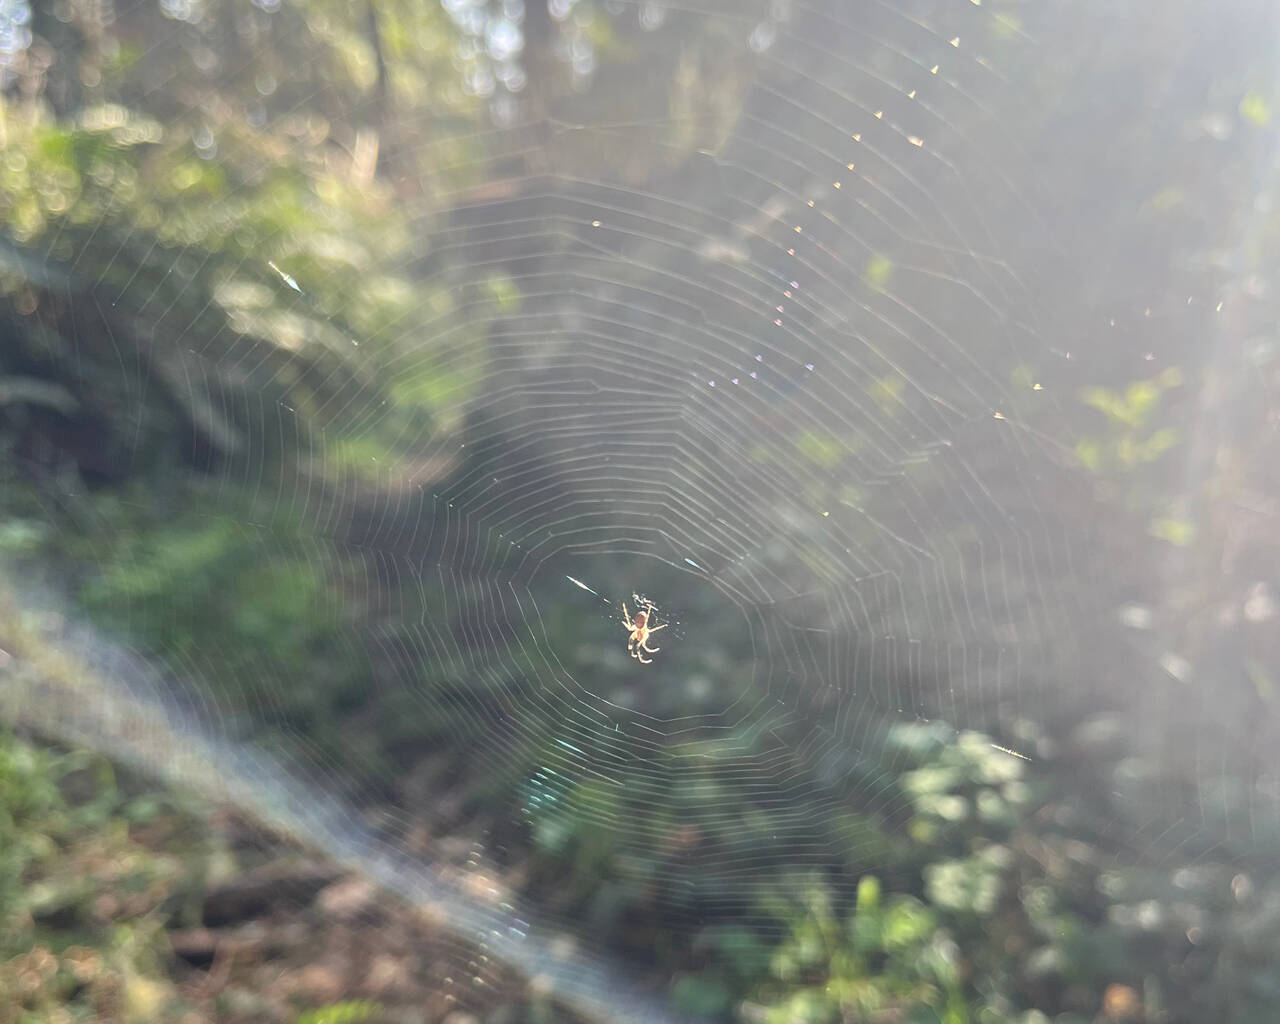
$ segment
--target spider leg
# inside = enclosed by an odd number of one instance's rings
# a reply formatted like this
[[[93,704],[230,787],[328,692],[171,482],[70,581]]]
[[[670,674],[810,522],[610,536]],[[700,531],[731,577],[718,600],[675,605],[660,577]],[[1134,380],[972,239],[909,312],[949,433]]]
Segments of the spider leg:
[[[649,653],[655,653],[661,650],[660,648],[652,648],[647,645],[647,641],[639,646],[641,649]]]
[[[638,650],[635,655],[638,661],[642,664],[651,664],[653,659],[645,659]]]
[[[655,632],[663,628],[666,628],[669,623],[663,623],[665,624],[655,627],[651,627],[649,631],[650,633]]]
[[[623,602],[622,606],[624,614],[623,623],[630,630],[634,630],[635,626],[630,616],[625,602]]]

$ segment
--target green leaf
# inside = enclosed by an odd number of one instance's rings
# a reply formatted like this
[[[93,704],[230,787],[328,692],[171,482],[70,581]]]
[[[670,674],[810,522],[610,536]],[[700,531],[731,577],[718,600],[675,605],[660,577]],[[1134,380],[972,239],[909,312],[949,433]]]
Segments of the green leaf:
[[[1152,536],[1164,540],[1177,547],[1186,547],[1194,540],[1195,534],[1194,524],[1187,520],[1178,518],[1160,518],[1152,521],[1149,527],[1149,531]]]
[[[879,290],[884,290],[891,278],[894,267],[893,261],[882,255],[874,255],[867,263],[864,276],[867,282],[873,287]]]
[[[376,1002],[364,1000],[340,1002],[306,1011],[297,1018],[297,1024],[359,1024],[371,1020],[382,1012],[381,1006]]]
[[[1272,116],[1270,106],[1264,97],[1257,92],[1250,90],[1242,99],[1239,106],[1239,111],[1244,119],[1259,127],[1266,127],[1270,122]]]
[[[731,996],[727,987],[715,977],[701,974],[687,974],[680,977],[672,987],[671,994],[673,1003],[681,1010],[699,1016],[711,1017],[725,1013],[731,1006]]]
[[[837,466],[845,455],[846,449],[841,443],[833,438],[823,436],[813,433],[807,433],[800,436],[797,440],[797,446],[802,455],[821,467],[829,469]]]

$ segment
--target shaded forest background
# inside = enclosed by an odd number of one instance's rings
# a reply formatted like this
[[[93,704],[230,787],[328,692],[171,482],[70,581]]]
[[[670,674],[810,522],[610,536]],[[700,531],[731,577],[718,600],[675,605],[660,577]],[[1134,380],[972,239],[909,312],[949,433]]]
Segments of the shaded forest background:
[[[1280,1003],[1280,834],[1276,271],[1276,22],[1269,4],[736,4],[315,2],[182,0],[125,4],[0,2],[0,538],[10,589],[0,620],[0,672],[56,679],[59,627],[33,598],[39,580],[96,630],[162,667],[180,711],[306,771],[391,847],[464,870],[479,856],[510,903],[563,930],[680,1013],[709,1020],[975,1022],[1268,1020]],[[481,955],[242,819],[12,722],[0,749],[1,1020],[559,1020],[572,1011],[496,963],[459,996],[448,973]],[[624,512],[585,527],[595,575],[680,599],[664,654],[685,684],[637,686],[616,616],[565,596],[566,561],[535,542],[558,528],[530,479],[572,514],[591,517],[594,479],[576,474],[566,436],[544,431],[552,399],[579,407],[602,451],[690,452],[677,480],[638,454],[611,479]],[[789,310],[808,404],[841,413],[826,425],[779,405],[672,403],[672,420],[644,419],[652,393],[681,395],[691,368],[713,379],[723,337],[763,338],[788,253],[806,243],[830,257]],[[687,585],[647,548],[651,517],[686,486],[769,522],[755,577],[725,562],[722,591]],[[832,126],[916,123],[894,63],[905,51],[925,84],[959,44],[969,47],[929,109],[943,160],[899,177],[917,138],[836,163]],[[844,537],[867,563],[897,565],[890,585],[855,583],[847,551],[756,480],[810,509],[858,508]],[[885,226],[895,202],[942,222],[935,246]],[[893,306],[945,326],[910,337],[862,325]],[[824,220],[836,175],[865,187],[864,213]],[[823,595],[744,617],[760,577],[775,591]],[[728,714],[781,696],[788,712],[757,731]],[[485,506],[486,478],[520,481],[514,512]],[[587,691],[542,692],[549,652]],[[732,780],[760,762],[787,786],[761,793]],[[889,353],[840,378],[822,356]],[[557,392],[586,356],[596,390]],[[498,544],[504,523],[526,528],[526,553]],[[775,653],[773,678],[750,655],[761,636]],[[639,723],[699,721],[655,740]],[[912,571],[907,548],[929,552],[934,571]],[[859,673],[857,692],[816,665]],[[837,629],[858,595],[860,631]],[[996,497],[973,504],[964,472]],[[610,734],[603,707],[635,731]],[[840,743],[824,727],[853,721]]]

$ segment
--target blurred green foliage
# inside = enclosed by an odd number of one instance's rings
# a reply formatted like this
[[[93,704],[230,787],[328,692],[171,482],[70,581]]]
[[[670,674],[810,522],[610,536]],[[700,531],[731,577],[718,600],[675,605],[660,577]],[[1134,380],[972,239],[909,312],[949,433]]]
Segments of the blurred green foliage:
[[[182,913],[202,884],[212,851],[194,839],[181,855],[155,853],[132,839],[130,831],[174,812],[161,793],[123,791],[108,760],[84,753],[64,753],[25,742],[0,732],[0,1020],[8,1024],[112,1019],[124,1022],[179,1021],[187,1010],[167,972],[169,949],[164,926]]]
[[[364,1000],[339,1002],[307,1011],[298,1017],[296,1024],[363,1024],[367,1021],[375,1020],[381,1012],[380,1006],[375,1002]]]
[[[198,511],[194,495],[189,511],[163,518],[142,502],[99,502],[95,508],[117,541],[99,572],[87,578],[79,596],[85,609],[107,628],[135,639],[200,687],[206,699],[225,701],[259,723],[260,738],[289,750],[294,757],[304,751],[357,765],[367,779],[383,778],[391,771],[378,745],[366,734],[352,734],[344,721],[369,703],[369,674],[363,653],[354,647],[346,630],[352,610],[339,600],[344,587],[352,586],[356,569],[326,546],[300,538],[287,544],[264,528],[270,514],[257,517],[244,505],[236,516],[233,503],[223,498],[217,518]],[[307,686],[279,688],[272,680],[297,676],[304,672]],[[217,658],[209,658],[208,638],[218,637]]]
[[[1264,910],[1280,891],[1269,881],[1269,895],[1255,901],[1251,880],[1220,864],[1188,862],[1171,873],[1153,865],[1112,868],[1091,861],[1097,848],[1065,830],[1044,828],[1040,820],[1069,814],[1023,763],[971,732],[947,744],[934,728],[906,727],[895,740],[901,748],[915,750],[919,766],[900,778],[915,813],[893,867],[919,879],[914,891],[887,893],[874,872],[859,875],[855,896],[844,903],[832,879],[817,872],[792,874],[756,894],[756,904],[776,921],[777,938],[763,941],[761,930],[719,925],[706,928],[698,944],[709,958],[697,988],[687,977],[675,991],[694,1012],[717,992],[747,992],[752,1019],[785,1024],[889,1019],[945,1024],[1040,1024],[1050,1019],[1040,1007],[1057,1002],[1055,1021],[1140,1020],[1196,1021],[1209,1011],[1238,1024],[1267,1017],[1279,976],[1254,945],[1247,954],[1238,937],[1248,934],[1268,948],[1280,950],[1280,935]],[[1250,890],[1245,901],[1231,899],[1243,886]]]
[[[1052,731],[1061,756],[1041,765],[1000,750],[991,736],[920,723],[892,725],[883,741],[834,752],[821,771],[807,754],[808,719],[770,736],[712,733],[655,748],[643,731],[569,730],[568,695],[528,692],[537,680],[488,671],[483,644],[501,635],[516,666],[538,654],[512,622],[489,621],[493,601],[415,570],[432,555],[417,548],[434,484],[469,470],[458,449],[467,404],[498,367],[488,321],[525,308],[514,258],[449,268],[450,214],[554,170],[646,188],[651,178],[719,148],[741,113],[733,96],[752,70],[742,40],[688,32],[682,11],[660,33],[583,9],[556,32],[581,32],[614,69],[583,91],[557,57],[569,36],[529,37],[531,88],[544,123],[662,122],[661,144],[603,145],[590,131],[564,131],[525,164],[492,143],[487,105],[463,84],[486,58],[434,3],[282,4],[274,21],[250,5],[218,0],[208,19],[240,27],[213,42],[134,6],[119,12],[111,46],[80,6],[35,27],[78,59],[58,62],[4,97],[0,175],[0,483],[5,490],[0,553],[57,560],[93,621],[142,646],[219,708],[220,724],[322,762],[451,826],[501,830],[532,898],[666,972],[675,1003],[707,1018],[743,1010],[761,1021],[1028,1024],[1104,1020],[1266,1021],[1280,998],[1276,836],[1251,830],[1261,822],[1252,764],[1223,763],[1199,828],[1165,825],[1180,751],[1140,746],[1140,729],[1207,712],[1150,684],[1149,702],[1180,707],[1113,720],[1122,744],[1095,743],[1080,717],[1109,705],[1117,680],[1027,738],[1033,752]],[[20,993],[21,1024],[64,1010],[163,1020],[173,994],[156,973],[155,901],[183,901],[185,864],[142,855],[126,835],[162,798],[120,795],[105,760],[44,752],[6,738],[0,748],[0,987]],[[1194,395],[1219,391],[1253,408],[1214,377],[1197,330],[1168,342],[1128,329],[1160,351],[1164,370],[1123,362],[1112,341],[1086,336],[1058,406],[1045,413],[1045,367],[1016,369],[1007,419],[1068,441],[1071,491],[1095,491],[1100,558],[1119,550],[1153,580],[1167,544],[1213,568],[1271,547],[1239,545],[1239,523],[1182,501]],[[1189,265],[1217,247],[1218,207],[1197,199],[1195,168],[1162,165],[1113,200],[1157,224],[1143,251],[1164,255],[1159,231],[1175,223]],[[763,425],[749,440],[758,467],[806,463],[813,507],[868,502],[834,472],[874,446],[866,437]],[[1101,133],[1116,141],[1118,173],[1138,174],[1145,130],[1167,58],[1157,34],[1129,68],[1136,113],[1111,103]],[[752,692],[743,623],[718,622],[689,665],[706,692],[740,684],[743,707],[766,700],[766,680]],[[1244,675],[1206,689],[1229,737],[1273,707],[1265,645]],[[1257,410],[1215,454],[1214,496],[1269,460]],[[1036,106],[1070,115],[1082,96],[1071,61],[1094,43],[1064,40],[1058,60],[1034,68]],[[1241,601],[1187,587],[1168,603],[1172,623],[1211,638]],[[865,384],[880,421],[905,423],[921,397],[903,373],[875,371]],[[610,619],[566,667],[574,678],[608,678],[626,659]],[[786,803],[742,797],[732,773],[767,756],[790,787]],[[694,687],[642,693],[642,711],[666,722],[707,710]],[[1230,91],[1245,130],[1268,126],[1273,105],[1243,67]],[[897,252],[873,253],[854,276],[882,294],[912,275]],[[144,894],[140,920],[107,928],[92,909],[95,891]],[[540,618],[555,638],[598,627],[552,596]],[[1039,168],[1070,210],[1094,207],[1072,199],[1071,162],[1045,158]],[[935,466],[923,458],[904,469],[928,506],[941,492]],[[309,1023],[362,1019],[370,1004],[340,1003],[304,1014]],[[452,641],[421,678],[424,618]],[[701,866],[752,863],[768,881],[745,886]],[[1047,678],[1046,719],[1086,682]],[[1024,27],[1005,13],[990,23],[993,46],[1010,42]],[[964,518],[939,522],[957,549],[976,539]],[[813,864],[798,864],[787,824],[799,817]],[[1028,127],[1029,146],[1048,148],[1053,120]],[[878,721],[876,701],[849,702],[849,715]],[[49,939],[49,924],[85,934],[79,945]],[[390,537],[382,560],[360,546],[370,537]],[[1120,215],[1113,206],[1088,225],[1099,234]],[[201,83],[191,90],[155,88],[154,78]],[[1252,149],[1241,133],[1230,156],[1247,164]],[[414,805],[397,786],[408,775],[421,787]]]
[[[1183,385],[1181,370],[1173,366],[1152,378],[1133,382],[1122,392],[1098,385],[1083,389],[1079,400],[1105,417],[1105,432],[1083,436],[1075,445],[1075,454],[1085,468],[1097,476],[1102,487],[1116,490],[1121,506],[1132,513],[1148,515],[1151,535],[1183,548],[1194,538],[1194,526],[1187,518],[1171,511],[1172,497],[1159,470],[1159,461],[1175,450],[1183,440],[1183,432],[1168,413],[1167,394]]]
[[[794,899],[787,937],[771,956],[770,971],[782,996],[764,1000],[765,1021],[822,1024],[847,1019],[869,1019],[906,1011],[906,1020],[963,1024],[970,1020],[967,1001],[960,986],[959,950],[927,906],[910,896],[896,896],[882,903],[880,883],[873,875],[864,875],[859,881],[856,904],[849,918],[839,919],[832,907],[829,887],[812,878]]]

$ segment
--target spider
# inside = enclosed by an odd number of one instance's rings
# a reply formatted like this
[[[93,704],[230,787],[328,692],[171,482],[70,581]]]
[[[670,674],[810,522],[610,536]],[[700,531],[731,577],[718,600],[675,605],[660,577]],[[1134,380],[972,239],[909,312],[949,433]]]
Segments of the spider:
[[[656,653],[661,649],[649,647],[647,641],[652,633],[664,628],[669,624],[652,627],[648,625],[655,607],[650,603],[638,609],[633,620],[624,601],[623,606],[624,615],[623,624],[630,632],[628,646],[629,654],[643,664],[651,664],[653,660],[642,657],[644,653]]]

